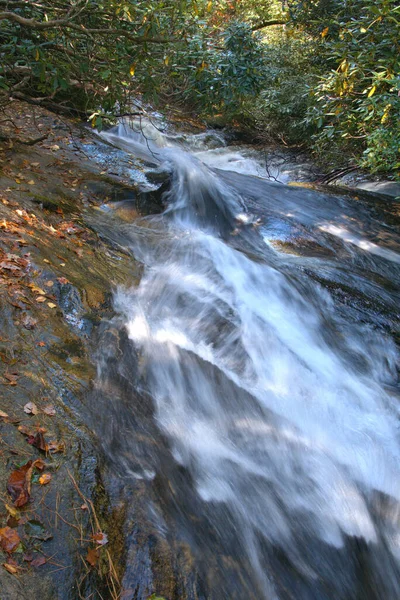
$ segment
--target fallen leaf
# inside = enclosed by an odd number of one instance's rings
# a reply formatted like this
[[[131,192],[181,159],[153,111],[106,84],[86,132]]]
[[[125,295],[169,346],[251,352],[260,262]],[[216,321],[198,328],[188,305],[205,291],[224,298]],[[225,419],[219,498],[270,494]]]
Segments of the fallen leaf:
[[[28,427],[24,425],[20,425],[19,427],[18,425],[18,430],[24,435],[29,436],[33,436],[38,432],[45,433],[47,432],[46,428],[41,427],[37,428],[34,432]]]
[[[10,475],[7,485],[7,490],[11,497],[15,506],[19,507],[24,505],[30,500],[31,477],[33,466],[33,461],[29,460],[25,465],[13,471]]]
[[[0,530],[0,545],[3,550],[9,554],[15,551],[19,545],[21,540],[16,530],[6,526]]]
[[[43,259],[43,263],[44,262],[48,264],[51,264],[49,260],[47,259]]]
[[[18,571],[18,568],[14,566],[7,563],[3,563],[3,567],[10,573],[15,575]]]
[[[88,505],[86,504],[82,504],[80,508],[85,511],[86,510],[88,510]]]
[[[63,277],[59,277],[58,279],[57,277],[58,282],[63,285],[68,284],[69,282],[67,278]]]
[[[33,466],[40,471],[43,471],[46,465],[44,461],[41,459],[36,459]]]
[[[47,405],[42,409],[43,413],[44,413],[49,416],[53,416],[56,414],[55,407],[52,405]]]
[[[30,284],[29,286],[34,293],[37,293],[41,295],[45,295],[47,293],[44,290],[34,284]]]
[[[65,446],[64,442],[52,441],[47,444],[47,451],[55,453],[62,452],[66,451],[65,450]]]
[[[40,476],[39,481],[40,485],[46,485],[50,482],[52,478],[51,474],[47,473],[44,473],[44,474]]]
[[[92,536],[92,539],[99,545],[104,545],[108,543],[108,538],[106,534],[102,532],[101,532]]]
[[[8,418],[8,414],[0,410],[0,418]]]
[[[54,151],[57,151],[61,148],[57,145],[55,144],[51,146],[50,145],[50,149]]]
[[[53,309],[57,307],[57,305],[51,302],[48,302],[47,304],[49,308]]]
[[[13,507],[7,504],[5,504],[5,507],[7,511],[13,518],[18,519],[20,518],[20,515],[18,511]]]
[[[40,430],[34,435],[32,435],[28,436],[27,441],[29,444],[39,449],[44,452],[47,452],[49,449],[43,434]]]
[[[37,343],[37,346],[41,347],[45,347],[46,346],[45,342],[41,341]]]
[[[99,553],[97,548],[89,548],[87,553],[86,560],[92,567],[96,566],[99,557]]]
[[[48,287],[52,287],[54,284],[54,282],[50,280],[49,280],[45,282],[45,285]]]
[[[31,566],[35,567],[39,567],[46,563],[46,560],[44,556],[39,556],[31,561]]]
[[[35,181],[33,180],[31,180],[27,182],[29,185],[35,185]]]
[[[38,415],[39,410],[36,405],[32,402],[28,402],[24,407],[24,412],[28,414]]]
[[[45,302],[46,300],[47,299],[43,296],[37,296],[36,298],[36,302],[41,303]]]

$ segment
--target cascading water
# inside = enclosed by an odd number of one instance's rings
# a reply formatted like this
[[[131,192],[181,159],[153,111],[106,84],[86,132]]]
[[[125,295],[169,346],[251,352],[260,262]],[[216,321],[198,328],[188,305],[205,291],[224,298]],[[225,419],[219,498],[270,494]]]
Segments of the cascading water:
[[[233,552],[253,585],[254,598],[283,599],[399,599],[400,536],[399,531],[400,484],[399,405],[395,390],[397,350],[387,331],[398,306],[399,254],[391,230],[342,199],[287,188],[256,178],[210,168],[196,157],[178,148],[163,148],[120,130],[107,139],[168,169],[172,180],[165,198],[168,207],[163,215],[145,219],[129,228],[132,252],[145,268],[138,288],[118,290],[115,305],[126,321],[127,334],[139,351],[143,385],[154,401],[156,423],[168,441],[174,461],[187,472],[222,552]],[[380,295],[388,313],[373,321],[368,309],[340,307],[320,281],[339,279],[369,302]],[[282,253],[273,242],[280,228],[318,245],[321,253]],[[222,581],[217,598],[249,598],[238,580],[234,595]]]

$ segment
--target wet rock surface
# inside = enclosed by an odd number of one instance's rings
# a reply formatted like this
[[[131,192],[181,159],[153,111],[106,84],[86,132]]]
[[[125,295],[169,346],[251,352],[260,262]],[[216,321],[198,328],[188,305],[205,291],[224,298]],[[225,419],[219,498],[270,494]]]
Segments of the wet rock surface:
[[[94,352],[100,336],[99,325],[113,318],[112,293],[118,284],[132,285],[140,275],[141,268],[121,245],[121,238],[114,233],[126,223],[143,214],[160,210],[160,195],[154,185],[150,192],[138,189],[137,180],[144,179],[145,166],[138,161],[122,165],[119,151],[104,151],[104,144],[79,124],[60,119],[51,113],[16,102],[10,109],[9,116],[21,142],[5,142],[0,149],[0,308],[2,328],[0,334],[0,490],[2,502],[0,509],[0,529],[9,527],[21,542],[11,551],[0,544],[0,596],[2,600],[39,598],[43,600],[89,598],[146,598],[152,593],[170,589],[160,581],[173,575],[164,572],[163,564],[171,561],[169,548],[149,550],[154,543],[145,532],[146,520],[140,523],[138,514],[146,503],[141,485],[129,491],[105,462],[91,425],[100,413],[93,390],[96,373]],[[28,501],[18,508],[6,490],[10,475],[29,461],[43,461],[46,478],[40,483],[41,472],[35,467],[30,474]],[[144,563],[139,558],[126,576],[127,547],[139,545],[141,554],[148,556]],[[23,145],[23,140],[37,137],[38,133],[47,135],[45,140],[33,146]],[[112,354],[113,330],[109,328],[104,346]],[[121,453],[128,443],[120,432]],[[25,408],[30,402],[34,405],[33,414]],[[138,177],[133,182],[132,168]]]

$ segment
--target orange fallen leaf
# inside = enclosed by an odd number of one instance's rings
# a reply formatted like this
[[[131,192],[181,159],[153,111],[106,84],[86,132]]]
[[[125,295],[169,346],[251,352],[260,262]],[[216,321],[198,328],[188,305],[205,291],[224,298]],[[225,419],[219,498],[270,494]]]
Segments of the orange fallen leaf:
[[[21,540],[16,530],[7,526],[0,529],[0,545],[3,550],[9,554],[15,551],[19,545]]]
[[[4,562],[2,566],[10,573],[16,575],[18,571],[18,568],[14,566]]]
[[[47,473],[44,473],[44,474],[40,476],[39,481],[40,485],[46,485],[50,482],[52,478],[51,474]]]
[[[31,480],[31,476],[33,468],[33,461],[29,460],[25,465],[14,471],[10,474],[7,485],[7,490],[11,497],[15,506],[19,507],[24,505],[28,502],[30,498]]]
[[[89,548],[87,553],[86,560],[91,566],[96,566],[99,557],[99,553],[97,548]]]
[[[102,532],[100,532],[98,533],[93,535],[92,538],[98,545],[104,545],[108,543],[108,538],[106,534]]]
[[[41,341],[37,343],[37,346],[41,347],[45,347],[46,346],[45,342]]]

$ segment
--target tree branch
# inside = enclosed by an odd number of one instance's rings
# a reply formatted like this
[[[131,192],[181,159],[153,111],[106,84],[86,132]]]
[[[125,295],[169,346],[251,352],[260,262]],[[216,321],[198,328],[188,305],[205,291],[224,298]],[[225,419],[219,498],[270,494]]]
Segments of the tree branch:
[[[275,25],[285,25],[289,22],[288,21],[280,19],[274,19],[276,20],[271,20],[262,22],[252,27],[252,31],[257,31],[261,29]]]
[[[133,34],[123,29],[87,28],[82,25],[72,22],[74,17],[60,19],[56,19],[48,21],[37,21],[33,19],[25,18],[13,12],[8,11],[0,12],[0,20],[8,20],[16,22],[21,25],[33,29],[40,30],[49,29],[57,27],[73,29],[85,35],[89,35],[101,33],[124,37],[136,43],[147,43],[162,44],[180,41],[174,38],[166,38],[158,36],[153,37],[139,36]]]

